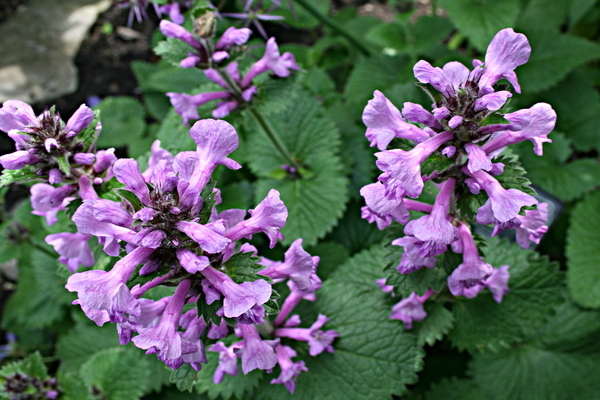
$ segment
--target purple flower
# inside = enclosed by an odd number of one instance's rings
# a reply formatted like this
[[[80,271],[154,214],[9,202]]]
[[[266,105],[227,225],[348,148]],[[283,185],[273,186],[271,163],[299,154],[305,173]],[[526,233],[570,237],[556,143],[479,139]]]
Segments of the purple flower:
[[[493,270],[489,277],[484,280],[484,285],[489,288],[492,293],[494,299],[497,303],[501,303],[504,295],[506,295],[509,291],[508,285],[508,281],[510,277],[510,273],[508,272],[509,266],[505,265],[501,267]]]
[[[278,239],[283,239],[283,235],[279,231],[284,226],[288,215],[287,209],[279,197],[279,192],[272,188],[265,199],[253,210],[249,210],[252,217],[237,224],[226,232],[225,236],[233,241],[252,235],[259,232],[263,232],[270,238],[270,248],[274,247]]]
[[[162,20],[159,25],[160,30],[165,36],[178,39],[189,45],[194,48],[198,49],[203,46],[198,42],[194,36],[183,27],[173,22],[166,20]]]
[[[529,140],[534,144],[534,153],[539,156],[543,155],[543,143],[553,141],[546,136],[553,130],[556,120],[556,114],[549,104],[545,103],[537,103],[529,109],[518,111],[514,113],[503,116],[512,123],[504,126],[507,131],[496,132],[490,140],[481,147],[487,154],[492,153],[509,145]]]
[[[31,187],[31,201],[33,209],[32,214],[45,217],[48,225],[52,225],[58,221],[57,214],[59,211],[67,209],[67,204],[75,198],[73,197],[62,197],[64,193],[64,190],[58,190],[52,186],[44,183],[37,183]]]
[[[20,100],[6,100],[0,109],[0,130],[7,132],[12,130],[21,131],[26,131],[26,127],[38,125],[39,121],[30,105]]]
[[[192,176],[189,180],[190,186],[194,186],[200,189],[205,186],[217,165],[221,164],[231,169],[238,169],[242,167],[234,160],[226,157],[237,148],[239,143],[236,131],[230,123],[218,120],[206,119],[197,122],[190,128],[190,135],[197,145],[196,151],[198,160]]]
[[[236,45],[241,45],[247,42],[249,37],[252,32],[249,28],[243,28],[239,29],[234,27],[229,27],[223,34],[214,47],[218,50],[227,50]]]
[[[419,255],[423,257],[434,256],[442,253],[446,250],[446,246],[450,244],[458,238],[458,230],[449,219],[448,213],[452,198],[456,179],[452,178],[443,183],[433,206],[431,213],[416,220],[411,221],[405,226],[405,234],[415,237],[424,243],[420,247]]]
[[[432,255],[426,256],[428,255],[423,256],[420,254],[422,245],[425,243],[415,237],[409,236],[404,237],[392,240],[391,244],[404,247],[404,251],[399,264],[396,268],[401,274],[408,274],[417,270],[423,267],[430,268],[434,268],[436,263],[436,258]]]
[[[174,294],[169,301],[163,313],[160,323],[155,327],[139,329],[139,335],[131,339],[137,347],[143,349],[156,353],[161,361],[175,360],[179,359],[182,355],[192,353],[198,351],[198,347],[188,340],[184,339],[178,329],[182,310],[191,285],[191,280],[185,280],[180,282]]]
[[[213,382],[217,384],[221,383],[226,373],[233,376],[237,376],[237,357],[233,350],[238,347],[237,343],[227,348],[222,342],[217,342],[210,347],[208,351],[219,352],[219,360],[218,365],[213,376]]]
[[[417,143],[429,138],[429,134],[417,127],[405,121],[399,111],[379,90],[374,91],[374,98],[370,100],[364,110],[362,117],[363,123],[367,126],[366,137],[371,143],[371,147],[376,146],[380,150],[384,150],[394,138],[402,138],[411,140]]]
[[[519,33],[515,33],[512,28],[507,28],[498,32],[494,37],[487,48],[483,70],[483,73],[479,80],[479,86],[484,92],[493,91],[491,88],[497,81],[504,78],[512,84],[516,92],[520,94],[520,88],[514,69],[528,61],[531,52],[531,48],[525,35]]]
[[[367,220],[369,223],[376,222],[378,229],[382,230],[388,227],[391,223],[394,220],[401,224],[406,224],[410,217],[409,213],[404,203],[403,198],[397,199],[389,199],[385,197],[385,187],[381,182],[377,182],[365,186],[360,190],[360,194],[364,197],[366,205],[361,208],[361,217]]]
[[[300,291],[307,292],[314,292],[320,285],[320,280],[316,275],[316,266],[319,260],[319,257],[313,257],[302,248],[302,239],[296,239],[285,253],[283,262],[270,266],[260,271],[260,274],[276,280],[289,278],[296,286]]]
[[[277,355],[277,361],[281,369],[281,372],[278,378],[271,380],[270,384],[283,384],[289,392],[293,394],[295,390],[296,379],[302,371],[303,372],[308,371],[303,361],[294,362],[291,357],[295,357],[297,354],[291,347],[282,345],[277,345],[275,350]]]
[[[546,224],[548,216],[548,203],[539,203],[537,206],[537,210],[526,210],[524,216],[520,215],[516,217],[519,220],[520,224],[516,229],[516,241],[521,247],[525,249],[529,248],[529,241],[538,244],[543,236],[547,231],[548,227]]]
[[[182,93],[178,93],[170,92],[165,94],[170,98],[171,105],[175,108],[176,112],[182,116],[184,125],[188,124],[189,120],[195,120],[200,118],[197,109],[200,106],[212,100],[228,98],[231,94],[225,91],[219,91],[215,92],[211,92],[194,95],[190,95]]]
[[[379,180],[384,183],[386,190],[386,194],[388,198],[402,198],[406,193],[409,197],[416,198],[421,194],[424,185],[421,173],[420,164],[443,144],[453,138],[453,132],[446,131],[430,138],[416,145],[412,150],[408,151],[397,149],[380,152],[375,154],[378,159],[376,162],[377,167],[385,173],[379,175]]]
[[[116,263],[109,272],[101,270],[92,270],[74,274],[69,277],[65,286],[70,291],[78,293],[78,304],[89,309],[108,312],[111,322],[123,322],[125,313],[136,316],[140,315],[139,302],[131,294],[126,284],[137,266],[142,263],[146,262],[154,250],[145,248],[137,248]]]
[[[271,71],[278,77],[287,77],[290,73],[290,69],[294,70],[298,70],[299,68],[292,53],[288,52],[281,55],[275,40],[275,38],[269,38],[267,42],[265,52],[262,58],[253,65],[244,77],[242,81],[242,87],[246,88],[249,86],[253,78],[260,74]]]
[[[467,143],[464,147],[467,153],[468,161],[467,167],[470,172],[475,172],[480,170],[489,171],[492,169],[492,163],[485,151],[483,151],[480,147],[476,145],[471,143]]]
[[[492,223],[495,219],[501,222],[506,222],[517,216],[522,206],[530,206],[538,202],[534,197],[516,189],[504,189],[498,181],[486,172],[480,170],[469,174],[481,188],[485,190],[489,198],[483,206],[477,211],[476,220],[480,223],[486,225]]]
[[[249,310],[256,305],[261,305],[267,302],[270,298],[272,289],[270,284],[261,279],[251,282],[244,282],[240,284],[235,283],[228,275],[209,266],[200,271],[200,272],[212,286],[222,294],[224,298],[223,303],[223,312],[225,317],[231,318],[238,317]]]
[[[422,297],[413,292],[411,293],[408,298],[403,299],[392,308],[392,313],[390,317],[392,319],[397,319],[403,321],[406,329],[411,329],[413,325],[413,321],[422,321],[427,315],[423,307],[424,302],[435,292],[429,288]]]
[[[278,360],[273,348],[279,343],[279,339],[271,340],[262,340],[256,329],[253,325],[242,324],[238,324],[238,328],[244,340],[243,345],[237,352],[242,361],[242,371],[245,374],[255,369],[260,369],[270,371],[277,363]]]
[[[339,335],[335,330],[321,331],[320,328],[329,320],[325,315],[319,314],[317,321],[309,328],[280,328],[275,330],[274,334],[278,337],[286,337],[297,340],[307,342],[309,345],[309,353],[311,356],[315,356],[326,350],[327,351],[333,353],[334,349],[332,345],[333,342]]]
[[[87,267],[93,266],[95,261],[91,250],[88,241],[91,235],[83,234],[78,232],[74,233],[66,232],[47,235],[44,241],[54,247],[55,251],[60,255],[59,262],[65,264],[71,272],[75,272],[80,264]]]
[[[479,253],[470,231],[466,224],[461,224],[459,228],[463,249],[463,261],[452,273],[447,280],[450,292],[455,296],[463,296],[469,298],[474,298],[485,286],[485,280],[494,272],[494,268],[489,264],[484,262]]]

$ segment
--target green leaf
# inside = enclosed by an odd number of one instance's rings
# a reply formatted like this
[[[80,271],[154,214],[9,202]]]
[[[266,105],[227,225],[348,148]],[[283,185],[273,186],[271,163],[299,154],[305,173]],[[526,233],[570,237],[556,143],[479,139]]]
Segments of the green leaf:
[[[583,199],[575,208],[572,213],[571,222],[568,232],[566,253],[568,262],[567,280],[570,293],[574,300],[582,306],[600,308],[600,237],[595,234],[600,223],[600,192],[596,191]]]
[[[104,349],[96,353],[83,364],[80,371],[81,376],[85,383],[99,391],[103,399],[112,400],[133,400],[138,399],[144,394],[148,375],[148,362],[145,354],[138,349],[126,348],[121,346]]]
[[[303,7],[299,6],[299,4],[294,4],[293,8],[289,8],[292,3],[282,2],[273,12],[269,14],[283,16],[285,19],[285,24],[298,29],[313,29],[317,27],[321,24],[321,21]],[[326,16],[329,12],[330,6],[329,1],[317,0],[305,0],[311,7],[317,10],[321,14]]]
[[[400,395],[405,391],[406,385],[416,382],[416,372],[422,368],[423,351],[416,345],[416,338],[413,334],[405,332],[400,322],[388,319],[391,311],[385,300],[385,296],[374,281],[380,276],[381,259],[386,251],[380,247],[376,247],[371,250],[360,253],[338,268],[323,285],[318,294],[316,305],[318,312],[327,316],[329,320],[323,329],[335,329],[340,335],[333,344],[335,350],[334,354],[324,353],[304,360],[309,370],[298,377],[295,394],[291,395],[280,385],[261,388],[261,394],[267,394],[270,399],[310,400],[315,399],[325,400],[386,399],[392,394]]]
[[[600,355],[565,352],[525,345],[496,354],[492,353],[477,355],[471,364],[472,373],[475,381],[479,386],[484,387],[493,395],[493,400],[555,400],[592,399],[597,398],[600,385],[595,377],[600,373]]]
[[[198,372],[193,369],[190,365],[186,363],[179,368],[171,372],[169,380],[171,383],[175,383],[178,389],[182,391],[187,391],[192,392],[195,383],[198,375]]]
[[[416,334],[418,338],[418,343],[421,347],[425,344],[432,346],[437,341],[442,339],[445,334],[449,331],[452,326],[454,321],[452,312],[447,309],[444,305],[434,301],[429,301],[424,304],[424,308],[427,313],[427,317],[423,321],[415,322],[411,332]]]
[[[198,85],[207,81],[207,79],[200,69],[192,68],[182,68],[179,66],[174,67],[172,66],[164,66],[155,70],[153,74],[149,76],[144,85],[149,89],[163,93],[172,92],[176,92],[180,93],[187,92],[192,88],[197,87]]]
[[[244,282],[253,281],[260,279],[264,279],[264,277],[259,276],[255,273],[265,267],[257,263],[260,258],[252,255],[252,253],[236,253],[227,260],[223,265],[227,274],[237,283],[240,284]]]
[[[145,111],[142,105],[135,99],[131,97],[116,97],[105,98],[98,107],[101,112],[102,131],[98,139],[97,144],[100,148],[116,147],[120,147],[129,145],[135,140],[142,137],[146,126],[145,119]]]
[[[573,72],[555,86],[530,100],[530,105],[534,101],[543,101],[549,103],[556,110],[557,116],[556,130],[563,132],[577,150],[584,151],[595,149],[600,150],[600,95],[594,87],[595,83],[593,77],[586,74],[580,69]],[[548,136],[553,137],[554,133]]]
[[[561,81],[567,74],[577,67],[587,62],[600,58],[600,45],[580,37],[548,30],[536,30],[526,33],[532,48],[531,57],[526,64],[518,68],[517,73],[524,93],[531,93],[541,91],[549,88]]]
[[[8,328],[14,332],[18,329],[34,329],[49,327],[66,316],[67,311],[71,306],[73,295],[64,289],[65,281],[57,273],[57,264],[55,259],[38,250],[32,250],[30,246],[25,246],[25,252],[19,261],[19,284],[16,291],[9,299],[4,310],[2,322],[4,329]]]
[[[462,34],[463,33],[478,50],[485,51],[489,43],[497,32],[504,28],[514,26],[518,15],[520,7],[519,0],[440,0],[439,5],[447,11],[451,19]]]
[[[69,373],[67,374],[63,374],[58,376],[59,388],[62,393],[61,396],[61,400],[92,400],[91,395],[91,389],[84,383],[79,375],[75,373]]]
[[[553,0],[551,6],[547,0],[530,0],[524,10],[520,13],[517,25],[517,31],[521,29],[534,29],[542,26],[547,29],[560,30],[561,27],[565,20],[571,0]]]
[[[319,115],[318,103],[307,94],[303,93],[298,95],[295,103],[290,107],[276,114],[269,120],[272,129],[279,138],[291,156],[308,170],[308,174],[277,179],[270,178],[283,173],[282,166],[290,162],[276,151],[274,147],[266,145],[267,137],[256,122],[248,119],[248,136],[247,148],[252,157],[249,161],[251,170],[261,178],[256,185],[256,199],[262,200],[272,188],[278,190],[288,210],[288,218],[285,226],[281,231],[285,238],[284,243],[289,244],[299,237],[303,238],[305,247],[311,245],[330,230],[342,214],[347,197],[347,182],[340,159],[336,154],[340,147],[339,134],[333,123]]]
[[[42,379],[47,379],[48,377],[47,369],[42,360],[42,356],[39,352],[35,352],[26,358],[3,366],[0,370],[0,376],[7,377],[17,373],[26,374],[30,376]]]
[[[191,137],[189,133],[190,128],[183,125],[181,116],[172,108],[162,122],[156,134],[157,139],[161,141],[161,147],[165,148],[174,153],[193,150],[196,148],[196,144]]]
[[[376,56],[363,59],[353,69],[349,77],[344,91],[348,104],[354,109],[362,111],[366,105],[368,100],[372,99],[374,90],[379,90],[387,95],[389,90],[394,84],[410,82],[414,82],[414,77],[412,73],[412,66],[407,57]]]
[[[40,179],[40,177],[33,171],[31,167],[27,166],[22,169],[18,170],[10,170],[4,169],[0,177],[0,188],[7,186],[13,183],[20,183],[27,182]]]
[[[473,299],[456,299],[453,309],[455,324],[449,335],[454,345],[461,349],[466,349],[472,352],[485,349],[497,350],[524,339],[531,331],[540,327],[553,315],[553,310],[563,299],[563,276],[558,270],[558,265],[530,250],[524,250],[517,245],[495,238],[489,238],[483,260],[497,268],[503,265],[509,265],[510,279],[508,283],[510,291],[498,305],[486,290]]]
[[[264,376],[264,372],[259,370],[254,370],[244,375],[239,370],[237,376],[233,376],[225,374],[223,380],[220,384],[213,383],[213,376],[218,364],[218,353],[207,351],[206,354],[208,362],[199,372],[196,388],[197,392],[204,393],[212,399],[220,398],[226,400],[233,399],[249,399],[254,397],[249,395],[258,385],[260,381]]]
[[[435,16],[424,16],[419,18],[412,24],[401,21],[395,21],[376,25],[364,34],[366,39],[386,49],[390,49],[400,53],[404,53],[412,55],[416,55],[425,51],[430,47],[435,45],[440,42],[450,34],[453,28],[451,23],[447,19]]]
[[[118,189],[114,189],[117,194],[125,200],[128,201],[133,208],[136,212],[143,208],[144,206],[140,199],[134,193],[130,191],[125,189],[117,188]]]
[[[99,327],[89,321],[85,321],[85,323],[78,323],[75,328],[60,337],[57,343],[56,352],[56,356],[61,360],[59,372],[64,373],[78,372],[82,365],[93,355],[97,352],[107,348],[115,347],[119,345],[118,336],[114,325],[109,324]]]
[[[189,45],[178,39],[172,38],[166,38],[166,40],[160,41],[154,48],[154,52],[173,65],[179,67],[179,64],[182,59],[186,58],[191,49]]]

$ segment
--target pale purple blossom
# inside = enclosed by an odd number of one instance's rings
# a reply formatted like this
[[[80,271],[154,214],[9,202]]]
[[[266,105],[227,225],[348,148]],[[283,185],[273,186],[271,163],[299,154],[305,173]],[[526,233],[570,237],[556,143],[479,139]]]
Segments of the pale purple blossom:
[[[429,299],[431,295],[435,293],[433,290],[429,289],[420,297],[417,293],[413,292],[406,298],[397,303],[392,309],[391,319],[396,319],[401,320],[404,324],[406,329],[412,329],[414,321],[421,321],[426,318],[427,314],[423,306],[424,302]]]

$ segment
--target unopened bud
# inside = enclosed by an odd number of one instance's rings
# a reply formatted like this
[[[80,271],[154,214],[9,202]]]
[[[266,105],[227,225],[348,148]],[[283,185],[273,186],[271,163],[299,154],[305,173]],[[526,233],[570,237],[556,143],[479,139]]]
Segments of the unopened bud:
[[[215,36],[216,26],[216,17],[213,11],[206,11],[203,15],[199,16],[194,22],[194,31],[195,35],[201,38],[209,38]]]

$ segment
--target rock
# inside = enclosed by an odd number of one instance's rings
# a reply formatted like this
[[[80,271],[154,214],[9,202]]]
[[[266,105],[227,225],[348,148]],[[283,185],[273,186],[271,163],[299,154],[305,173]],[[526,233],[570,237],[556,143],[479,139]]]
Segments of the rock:
[[[8,19],[0,24],[0,47],[2,54],[0,61],[0,102],[10,99],[19,99],[29,103],[43,102],[76,91],[78,76],[73,60],[81,44],[100,13],[108,9],[112,0],[30,0]]]

